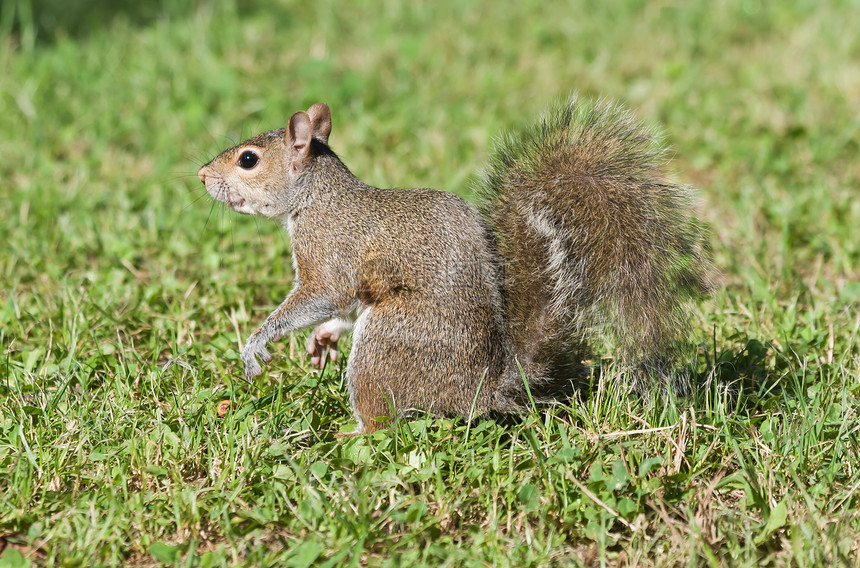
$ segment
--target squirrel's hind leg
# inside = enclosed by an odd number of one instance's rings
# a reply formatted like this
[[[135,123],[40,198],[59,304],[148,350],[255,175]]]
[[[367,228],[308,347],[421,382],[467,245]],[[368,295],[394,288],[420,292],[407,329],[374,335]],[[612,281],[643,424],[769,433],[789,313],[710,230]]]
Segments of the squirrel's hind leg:
[[[385,379],[396,367],[395,362],[380,360],[382,352],[375,345],[379,332],[379,318],[374,317],[374,307],[367,307],[361,313],[355,323],[353,334],[353,343],[347,366],[346,376],[351,405],[358,424],[354,433],[340,434],[335,437],[346,437],[367,434],[383,428],[395,414],[393,392],[386,393],[384,386],[391,381]],[[368,320],[370,320],[370,329],[368,330]]]
[[[491,409],[499,409],[494,397],[485,394],[494,392],[498,378],[491,350],[493,337],[479,335],[486,326],[474,326],[470,337],[465,326],[457,326],[457,314],[439,311],[429,302],[411,318],[404,318],[402,314],[407,313],[397,296],[367,307],[357,319],[353,335],[353,344],[347,367],[347,381],[352,406],[358,422],[357,433],[369,433],[391,424],[395,417],[411,414],[414,410],[425,410],[441,416],[479,416]],[[467,318],[475,316],[466,306],[463,311]],[[444,335],[450,341],[439,341]]]

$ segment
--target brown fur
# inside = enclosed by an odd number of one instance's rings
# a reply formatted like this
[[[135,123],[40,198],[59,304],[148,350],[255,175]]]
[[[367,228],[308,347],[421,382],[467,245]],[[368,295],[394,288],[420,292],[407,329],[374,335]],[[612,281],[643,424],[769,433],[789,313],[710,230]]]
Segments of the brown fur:
[[[653,319],[653,313],[676,314],[676,297],[642,287],[665,283],[650,271],[662,269],[661,249],[675,244],[672,224],[683,221],[684,210],[660,211],[653,196],[667,189],[651,179],[628,192],[630,167],[614,163],[618,175],[599,176],[601,158],[617,160],[610,143],[588,147],[582,152],[548,144],[536,170],[508,168],[485,191],[484,215],[457,196],[429,189],[383,190],[368,186],[356,178],[327,146],[332,121],[327,105],[319,104],[292,116],[287,128],[264,133],[220,154],[198,173],[211,195],[239,212],[261,215],[281,222],[290,233],[297,276],[294,290],[247,340],[242,356],[248,379],[262,372],[257,359],[269,361],[266,344],[295,329],[315,325],[334,318],[354,318],[356,325],[346,377],[360,434],[380,428],[388,417],[418,408],[444,415],[468,417],[523,408],[526,400],[519,364],[536,386],[547,386],[579,366],[585,343],[584,328],[596,306],[608,301],[625,320],[622,325],[641,333],[646,348],[662,355],[667,334],[667,317]],[[241,166],[244,152],[251,152],[259,159],[252,169]],[[325,341],[313,334],[310,351]]]

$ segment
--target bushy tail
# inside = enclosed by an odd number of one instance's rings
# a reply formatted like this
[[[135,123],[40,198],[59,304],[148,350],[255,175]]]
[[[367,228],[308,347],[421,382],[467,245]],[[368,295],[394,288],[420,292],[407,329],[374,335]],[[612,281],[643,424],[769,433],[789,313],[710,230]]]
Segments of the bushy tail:
[[[669,159],[658,134],[620,106],[602,102],[581,101],[575,97],[553,108],[528,131],[501,140],[477,190],[481,211],[495,232],[505,275],[505,294],[514,345],[519,360],[537,386],[565,380],[588,354],[596,339],[609,338],[619,359],[647,384],[652,376],[667,377],[687,339],[688,317],[683,304],[687,298],[708,291],[710,266],[702,251],[702,231],[690,214],[691,189],[668,181],[664,169]]]

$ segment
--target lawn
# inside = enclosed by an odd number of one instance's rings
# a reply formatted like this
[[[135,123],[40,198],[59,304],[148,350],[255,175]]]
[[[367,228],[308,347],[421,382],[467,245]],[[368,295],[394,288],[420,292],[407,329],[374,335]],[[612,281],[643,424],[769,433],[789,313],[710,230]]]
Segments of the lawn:
[[[860,152],[860,2],[668,2],[440,1],[431,3],[229,0],[133,3],[15,0],[0,4],[0,227],[5,243],[0,267],[0,566],[358,566],[834,566],[860,563]],[[289,238],[276,226],[212,203],[195,171],[219,151],[261,130],[283,127],[292,113],[322,100],[333,110],[332,146],[360,178],[379,187],[431,186],[467,196],[499,133],[528,124],[551,102],[572,92],[622,101],[647,122],[660,125],[674,151],[676,178],[699,188],[697,210],[708,228],[721,286],[715,295],[692,307],[700,382],[694,397],[650,402],[620,389],[608,349],[590,387],[573,400],[505,422],[461,422],[429,416],[399,422],[373,436],[342,440],[329,433],[353,427],[340,360],[320,374],[301,353],[306,331],[270,347],[276,360],[250,385],[241,379],[240,345],[292,286]]]

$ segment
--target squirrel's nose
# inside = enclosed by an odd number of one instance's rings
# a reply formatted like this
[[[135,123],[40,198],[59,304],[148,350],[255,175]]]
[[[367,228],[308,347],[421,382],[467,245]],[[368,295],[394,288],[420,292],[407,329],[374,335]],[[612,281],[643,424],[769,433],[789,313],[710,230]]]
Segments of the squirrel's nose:
[[[206,176],[206,169],[204,165],[198,172],[198,176],[199,180],[205,184]]]

